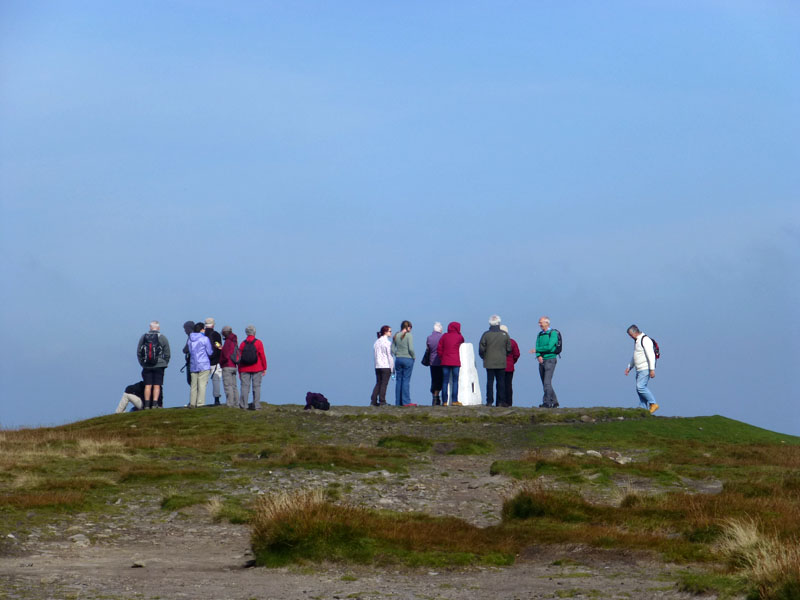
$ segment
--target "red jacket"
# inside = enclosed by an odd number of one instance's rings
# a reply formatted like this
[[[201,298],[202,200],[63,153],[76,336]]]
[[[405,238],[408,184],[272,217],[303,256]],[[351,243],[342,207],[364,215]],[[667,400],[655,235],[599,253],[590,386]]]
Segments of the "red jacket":
[[[234,349],[238,344],[238,338],[232,331],[225,339],[221,352],[219,364],[221,368],[236,368],[238,364],[231,362],[231,355]]]
[[[464,343],[464,339],[460,332],[462,326],[457,322],[452,322],[448,324],[447,332],[440,339],[437,348],[437,353],[440,359],[442,366],[460,366],[459,346]]]
[[[520,352],[519,347],[517,343],[514,339],[510,339],[511,347],[512,349],[511,354],[507,355],[506,359],[506,365],[505,372],[513,372],[515,369],[515,364],[520,356]]]
[[[245,366],[239,363],[239,373],[254,373],[268,370],[267,369],[267,363],[262,342],[253,336],[248,336],[245,341],[240,344],[240,352],[241,354],[244,350],[245,343],[255,340],[255,347],[259,358],[255,364]]]

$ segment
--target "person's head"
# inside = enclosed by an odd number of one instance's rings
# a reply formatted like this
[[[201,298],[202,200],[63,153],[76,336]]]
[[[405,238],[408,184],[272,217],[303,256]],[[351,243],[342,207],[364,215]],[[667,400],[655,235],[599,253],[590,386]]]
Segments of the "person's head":
[[[506,333],[507,335],[509,332],[508,327],[505,325],[500,325],[500,330]]]
[[[412,328],[413,327],[411,322],[407,320],[403,320],[401,324],[401,328],[402,334],[401,338],[404,338],[406,335]]]
[[[193,321],[186,321],[183,325],[184,330],[187,335],[191,334],[194,330],[195,322]]]
[[[233,332],[232,333],[232,329],[230,326],[226,325],[225,327],[224,325],[221,331],[222,336],[225,338],[229,337]]]
[[[627,331],[628,335],[633,339],[635,340],[641,332],[637,325],[633,324],[627,329]]]
[[[542,331],[546,331],[549,327],[550,325],[550,321],[549,317],[545,316],[542,316],[539,320],[539,325],[542,330]]]
[[[433,326],[433,331],[439,333],[441,333],[443,331],[443,327],[441,323],[439,322],[435,322]]]
[[[495,314],[496,315],[492,315],[489,319],[489,322],[490,326],[498,326],[501,324],[501,320],[500,316]]]
[[[160,331],[160,324],[159,322],[154,320],[150,322],[149,326],[149,330],[152,331]]]
[[[245,332],[247,336],[255,336],[256,334],[256,329],[254,325],[249,325],[245,328]]]
[[[205,327],[204,323],[200,322],[197,322],[192,330],[196,333],[199,333],[204,331]]]
[[[391,335],[392,330],[390,326],[386,325],[383,325],[377,335],[377,337],[380,338],[383,336],[386,336]]]
[[[210,318],[205,319],[205,328],[208,329],[213,329],[215,325],[215,321],[213,318],[209,317]]]

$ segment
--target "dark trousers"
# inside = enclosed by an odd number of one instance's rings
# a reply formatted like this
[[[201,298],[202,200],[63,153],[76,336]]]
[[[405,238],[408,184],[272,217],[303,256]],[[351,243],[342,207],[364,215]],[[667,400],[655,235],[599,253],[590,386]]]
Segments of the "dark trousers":
[[[557,407],[559,406],[556,394],[552,385],[552,380],[556,366],[557,360],[555,357],[550,359],[544,359],[542,363],[540,363],[539,368],[540,377],[542,382],[544,394],[543,395],[543,407]]]
[[[375,368],[376,382],[371,397],[371,405],[385,404],[387,403],[386,394],[388,385],[391,375],[391,369],[387,368]]]
[[[512,383],[514,374],[514,371],[505,371],[505,396],[506,406],[513,406],[513,387]]]
[[[488,407],[494,404],[493,383],[496,381],[497,406],[502,406],[506,404],[505,391],[505,368],[500,368],[498,369],[486,369],[487,377],[486,403]]]
[[[442,390],[443,382],[443,370],[441,365],[437,366],[433,365],[430,366],[431,378],[431,385],[430,392],[433,393],[439,392]]]

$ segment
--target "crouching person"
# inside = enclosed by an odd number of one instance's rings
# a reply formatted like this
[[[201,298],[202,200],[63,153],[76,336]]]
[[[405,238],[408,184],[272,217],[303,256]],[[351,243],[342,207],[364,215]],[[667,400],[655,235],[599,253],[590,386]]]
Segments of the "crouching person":
[[[116,414],[124,412],[127,408],[129,404],[132,406],[132,411],[137,411],[142,409],[144,405],[145,387],[144,381],[139,381],[138,383],[132,384],[126,387],[116,410]],[[161,400],[163,400],[163,388],[161,394]]]

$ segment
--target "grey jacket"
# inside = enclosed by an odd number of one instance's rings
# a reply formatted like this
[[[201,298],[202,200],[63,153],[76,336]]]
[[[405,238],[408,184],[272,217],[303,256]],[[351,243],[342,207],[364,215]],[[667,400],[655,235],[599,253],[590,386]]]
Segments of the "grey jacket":
[[[157,364],[149,368],[167,368],[171,356],[169,343],[167,338],[159,332],[159,342],[162,350],[161,354],[158,358]],[[140,366],[144,366],[142,363],[142,353],[141,351],[144,344],[145,334],[140,337],[137,347],[137,356]]]
[[[492,326],[482,336],[479,343],[479,355],[483,360],[483,365],[485,369],[506,369],[506,356],[511,353],[511,345],[509,336],[497,326]]]

